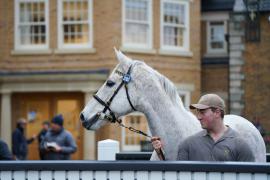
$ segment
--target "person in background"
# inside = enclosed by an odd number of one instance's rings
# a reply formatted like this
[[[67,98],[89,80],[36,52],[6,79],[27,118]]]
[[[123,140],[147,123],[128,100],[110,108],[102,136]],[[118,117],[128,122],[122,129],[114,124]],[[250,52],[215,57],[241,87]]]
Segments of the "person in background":
[[[27,121],[23,118],[22,118],[18,120],[17,124],[17,128],[13,131],[12,136],[12,152],[15,158],[16,159],[21,160],[25,160],[27,159],[28,149],[28,144],[32,143],[35,140],[36,136],[37,135],[33,135],[31,138],[27,139],[26,138],[24,134],[25,133],[25,129],[27,124]]]
[[[48,131],[50,126],[50,122],[48,121],[44,121],[42,124],[42,128],[37,137],[38,137],[39,149],[39,153],[41,161],[42,160],[44,160],[44,153],[41,149],[41,145],[40,147],[42,141],[45,137],[45,136]]]
[[[205,161],[251,161],[249,162],[256,161],[250,147],[244,140],[245,139],[240,138],[239,134],[228,126],[224,124],[223,120],[225,112],[225,104],[222,98],[215,94],[206,94],[200,98],[197,104],[190,105],[190,109],[195,109],[199,121],[203,130],[189,137],[182,142],[178,149],[178,160]],[[162,147],[162,144],[159,137],[154,137],[151,140],[154,148],[159,154]]]
[[[64,120],[62,115],[60,114],[61,115],[57,115],[52,119],[51,123],[51,127],[45,136],[41,143],[41,149],[44,153],[44,160],[69,160],[72,153],[76,152],[77,148],[77,146],[74,139],[73,139],[72,135],[69,131],[65,130],[63,126]]]
[[[8,146],[4,141],[0,139],[0,160],[13,160],[13,157],[11,153],[8,148]]]

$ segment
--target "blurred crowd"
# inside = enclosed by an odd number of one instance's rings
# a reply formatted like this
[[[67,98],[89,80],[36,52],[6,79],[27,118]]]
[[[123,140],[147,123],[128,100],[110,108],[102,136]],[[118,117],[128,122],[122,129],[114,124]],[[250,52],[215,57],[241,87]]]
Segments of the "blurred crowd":
[[[12,151],[9,150],[8,145],[4,141],[0,139],[0,160],[27,160],[28,150],[28,145],[36,140],[38,141],[38,145],[39,155],[41,160],[69,160],[72,153],[75,153],[77,149],[77,146],[72,134],[63,127],[64,121],[64,117],[60,114],[53,117],[51,121],[44,121],[42,124],[42,128],[38,135],[34,135],[30,138],[26,138],[25,134],[25,130],[27,125],[27,121],[24,118],[18,119],[16,128],[12,134]]]

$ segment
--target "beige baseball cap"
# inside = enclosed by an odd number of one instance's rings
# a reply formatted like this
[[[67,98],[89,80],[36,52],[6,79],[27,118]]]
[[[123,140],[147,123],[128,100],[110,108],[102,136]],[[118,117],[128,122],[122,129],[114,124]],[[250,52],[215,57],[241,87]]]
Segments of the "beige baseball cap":
[[[217,95],[215,94],[205,94],[207,95],[203,95],[199,100],[197,104],[192,104],[190,105],[190,109],[206,109],[211,107],[220,109],[224,111],[225,111],[225,104],[223,99]]]

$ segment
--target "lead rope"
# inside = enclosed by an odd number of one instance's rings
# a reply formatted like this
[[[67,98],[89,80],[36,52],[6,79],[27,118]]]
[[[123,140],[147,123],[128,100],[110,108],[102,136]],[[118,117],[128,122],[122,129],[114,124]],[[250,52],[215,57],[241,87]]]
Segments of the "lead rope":
[[[142,131],[136,129],[130,126],[126,126],[123,124],[121,119],[116,119],[116,122],[120,125],[118,126],[123,127],[129,130],[138,134],[140,134],[147,137],[151,138],[153,137],[147,134]],[[165,157],[163,152],[162,149],[157,150],[155,149],[156,152],[160,160],[165,160]]]

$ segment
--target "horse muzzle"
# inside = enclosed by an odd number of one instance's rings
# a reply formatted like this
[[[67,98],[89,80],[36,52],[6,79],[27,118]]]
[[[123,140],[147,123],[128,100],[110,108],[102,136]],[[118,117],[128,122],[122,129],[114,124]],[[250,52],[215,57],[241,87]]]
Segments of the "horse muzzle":
[[[89,119],[90,120],[85,119],[84,115],[81,113],[80,118],[82,122],[83,127],[87,129],[87,130],[91,130],[92,125],[96,123],[99,119],[100,117],[100,113],[95,114],[94,116]]]
[[[91,127],[99,120],[103,120],[108,121],[114,123],[116,118],[115,117],[115,116],[108,114],[110,115],[108,115],[104,113],[100,112],[98,113],[97,113],[92,117],[88,120],[84,117],[83,113],[81,113],[80,118],[82,122],[83,127],[84,127],[89,130],[91,130]]]

